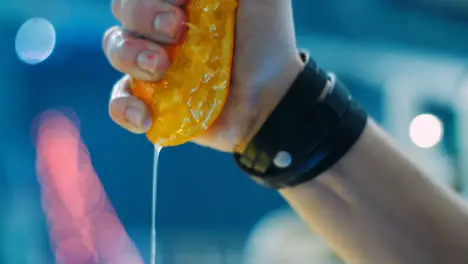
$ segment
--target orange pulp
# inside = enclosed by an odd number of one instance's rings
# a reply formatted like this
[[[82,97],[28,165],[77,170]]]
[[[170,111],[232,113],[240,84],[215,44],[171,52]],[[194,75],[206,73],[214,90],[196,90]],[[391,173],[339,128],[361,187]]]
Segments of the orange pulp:
[[[157,82],[146,82],[132,79],[132,94],[140,99],[148,105],[152,112],[152,126],[147,133],[148,139],[153,143],[162,147],[182,144],[196,137],[208,129],[220,114],[226,101],[230,82],[231,64],[233,53],[235,20],[237,1],[233,0],[190,0],[186,7],[188,19],[188,30],[184,39],[179,44],[167,47],[172,63],[162,80]]]

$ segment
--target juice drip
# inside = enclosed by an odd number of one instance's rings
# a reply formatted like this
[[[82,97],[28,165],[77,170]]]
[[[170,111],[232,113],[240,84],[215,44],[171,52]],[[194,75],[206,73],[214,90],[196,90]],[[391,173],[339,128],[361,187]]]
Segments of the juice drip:
[[[153,172],[152,195],[152,199],[151,222],[151,232],[150,251],[151,253],[150,258],[150,262],[151,264],[155,264],[156,262],[156,252],[157,246],[156,241],[157,243],[156,232],[156,218],[157,196],[157,191],[158,169],[159,157],[162,147],[158,145],[154,145],[154,151]]]

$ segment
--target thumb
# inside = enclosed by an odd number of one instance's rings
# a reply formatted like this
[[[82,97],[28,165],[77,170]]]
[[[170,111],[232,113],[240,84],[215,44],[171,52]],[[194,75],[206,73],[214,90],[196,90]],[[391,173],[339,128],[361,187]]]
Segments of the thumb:
[[[138,134],[145,133],[151,126],[152,122],[150,110],[145,104],[137,98],[131,95],[130,91],[131,83],[130,77],[127,74],[114,85],[109,105],[109,113],[113,121],[128,131]]]

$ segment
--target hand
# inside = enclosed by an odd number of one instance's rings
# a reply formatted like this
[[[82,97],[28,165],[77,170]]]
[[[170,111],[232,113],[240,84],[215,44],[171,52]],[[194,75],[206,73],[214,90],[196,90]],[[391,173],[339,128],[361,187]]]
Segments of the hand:
[[[297,52],[293,24],[291,0],[239,0],[237,14],[235,44],[231,83],[228,100],[221,114],[214,124],[203,134],[192,141],[199,144],[223,151],[242,151],[284,95],[303,67]],[[168,55],[161,45],[175,43],[185,30],[183,23],[185,15],[181,7],[188,0],[113,0],[112,12],[123,26],[110,28],[105,34],[103,43],[105,52],[112,66],[126,75],[114,86],[110,102],[110,115],[115,122],[134,133],[144,133],[149,128],[151,120],[147,107],[140,101],[129,93],[129,75],[142,80],[159,80],[170,65]],[[139,53],[147,51],[153,52],[156,56],[146,57],[146,61],[139,60]],[[146,39],[138,39],[127,31],[135,32]],[[160,25],[159,29],[153,25]]]

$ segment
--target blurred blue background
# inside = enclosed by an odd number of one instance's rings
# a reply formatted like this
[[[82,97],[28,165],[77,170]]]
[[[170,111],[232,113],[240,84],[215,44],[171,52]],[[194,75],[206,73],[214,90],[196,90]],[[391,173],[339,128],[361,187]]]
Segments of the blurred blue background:
[[[32,124],[37,115],[48,109],[72,109],[79,118],[82,136],[88,147],[96,170],[119,217],[145,259],[149,254],[150,210],[153,149],[144,137],[128,134],[111,122],[107,112],[108,98],[112,85],[121,75],[110,67],[101,50],[101,34],[116,22],[110,14],[109,1],[97,0],[7,0],[0,3],[0,160],[0,263],[53,263],[53,256],[40,200],[40,191],[36,176]],[[464,164],[468,155],[468,70],[466,62],[468,55],[468,1],[458,0],[328,0],[293,0],[294,11],[300,48],[307,48],[324,69],[335,71],[376,120],[425,168],[442,176],[437,179],[464,194],[468,183],[468,165]],[[229,156],[188,144],[183,146],[163,150],[161,158],[157,218],[162,263],[182,263],[177,258],[182,253],[192,256],[185,263],[241,263],[246,241],[255,225],[267,212],[286,206],[276,193],[259,187],[239,172]],[[23,35],[17,35],[22,25],[31,18],[43,18],[53,26],[32,28]],[[416,118],[421,114],[429,114],[437,118],[441,123]],[[443,135],[429,136],[442,127]],[[420,138],[431,146],[421,148]]]

